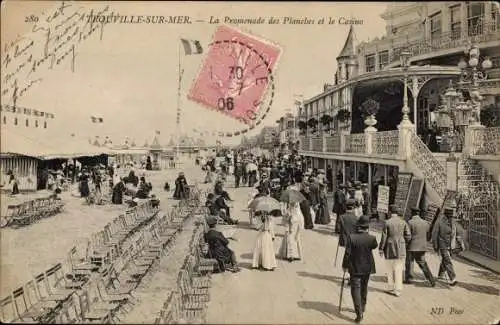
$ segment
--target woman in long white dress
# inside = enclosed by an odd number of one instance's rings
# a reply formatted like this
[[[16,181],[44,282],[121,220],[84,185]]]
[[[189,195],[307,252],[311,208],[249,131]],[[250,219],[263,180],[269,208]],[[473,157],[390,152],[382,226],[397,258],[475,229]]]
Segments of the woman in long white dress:
[[[277,267],[271,230],[271,216],[266,214],[261,217],[263,222],[258,235],[256,241],[253,253],[253,257],[252,268],[262,268],[266,270],[271,271]]]
[[[295,260],[299,260],[302,259],[302,255],[301,232],[304,227],[304,219],[301,212],[300,207],[298,203],[290,203],[288,207],[286,215],[287,227],[284,238],[282,242],[279,255],[283,259],[285,259],[291,262]]]

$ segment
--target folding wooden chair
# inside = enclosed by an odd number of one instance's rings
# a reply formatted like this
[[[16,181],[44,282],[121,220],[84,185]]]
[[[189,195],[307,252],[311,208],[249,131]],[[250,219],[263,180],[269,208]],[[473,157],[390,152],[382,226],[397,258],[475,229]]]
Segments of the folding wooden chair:
[[[91,306],[90,300],[89,296],[88,291],[85,290],[78,294],[79,305],[81,313],[81,317],[84,322],[90,321],[91,322],[97,322],[101,324],[110,324],[112,320],[112,309],[101,309]]]
[[[23,287],[15,289],[12,293],[12,298],[14,303],[17,321],[15,322],[28,323],[40,323],[46,316],[49,311],[41,309],[33,309],[29,310],[28,307],[27,298],[24,291]]]
[[[200,248],[198,244],[194,244],[194,251],[192,255],[194,256],[195,260],[196,269],[199,274],[204,275],[208,273],[211,273],[215,271],[221,269],[217,260],[213,258],[205,258],[202,254]]]
[[[188,310],[203,310],[206,306],[206,300],[202,299],[203,295],[195,295],[193,294],[189,284],[189,283],[181,270],[178,275],[177,282],[178,287],[180,291],[180,295],[183,309]]]
[[[68,253],[67,262],[70,268],[70,272],[68,275],[74,280],[78,281],[83,280],[91,275],[93,271],[98,271],[99,266],[93,264],[89,261],[87,261],[83,258],[77,257],[77,247],[73,246]]]
[[[16,314],[16,312],[12,295],[10,295],[0,300],[0,317],[1,317],[0,321],[5,324],[7,323],[11,323],[15,322],[18,318]]]
[[[192,285],[192,280],[189,275],[188,271],[185,269],[181,269],[179,273],[180,275],[180,279],[181,283],[184,283],[185,289],[187,294],[195,297],[196,300],[203,301],[208,301],[210,296],[209,289],[208,287],[199,287],[197,288]]]
[[[128,256],[132,256],[131,253],[131,249],[129,249],[122,255],[126,256],[128,262],[125,268],[122,273],[125,273],[128,277],[126,280],[127,283],[135,283],[136,285],[139,283],[149,270],[151,265],[137,265],[134,260],[133,258],[127,258]]]
[[[103,278],[99,278],[95,280],[95,284],[100,300],[107,303],[118,304],[125,309],[125,306],[128,304],[134,305],[133,299],[130,294],[121,294],[113,293],[107,290]]]
[[[114,267],[112,266],[104,272],[101,273],[101,278],[105,287],[107,294],[120,296],[121,295],[126,295],[130,296],[130,303],[134,304],[136,299],[132,293],[132,292],[137,286],[136,282],[130,283],[132,282],[126,282],[120,281],[119,276]]]
[[[51,296],[60,298],[51,300],[60,300],[62,301],[68,299],[71,294],[75,293],[75,288],[81,288],[85,282],[81,281],[79,282],[67,281],[67,280],[63,272],[61,262],[46,270],[45,275],[46,284]]]
[[[27,282],[24,287],[25,300],[29,314],[24,316],[35,317],[41,314],[42,318],[46,319],[52,317],[57,309],[60,307],[61,303],[57,301],[42,299],[40,294],[36,283],[34,279]]]
[[[199,274],[196,269],[196,261],[194,256],[192,255],[188,255],[186,264],[185,269],[188,272],[189,278],[191,281],[191,286],[194,288],[210,288],[211,284],[211,279],[209,274],[207,275]]]

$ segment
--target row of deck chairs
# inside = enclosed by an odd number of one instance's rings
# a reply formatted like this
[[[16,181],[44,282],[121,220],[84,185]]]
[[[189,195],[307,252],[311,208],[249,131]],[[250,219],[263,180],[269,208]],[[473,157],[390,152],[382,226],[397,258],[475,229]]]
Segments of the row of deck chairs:
[[[67,270],[64,271],[61,262],[35,277],[0,301],[1,322],[57,323],[76,322],[89,322],[108,323],[116,319],[118,307],[133,300],[120,295],[129,295],[149,270],[158,257],[169,247],[182,225],[178,208],[173,208],[168,215],[162,214],[141,229],[136,228],[144,223],[144,217],[140,217],[143,212],[157,214],[147,206],[138,206],[134,214],[128,214],[130,219],[116,218],[125,222],[121,224],[130,227],[120,227],[105,227],[109,240],[96,245],[88,245],[86,258],[78,258],[76,245],[69,251],[67,261]],[[95,283],[99,284],[97,294],[93,294],[87,289]],[[129,233],[138,234],[127,241],[125,239]],[[111,301],[109,296],[120,299]],[[116,258],[104,258],[112,255]],[[103,305],[110,308],[101,308]],[[126,241],[129,245],[123,245]]]
[[[2,221],[0,224],[1,227],[11,226],[18,227],[32,224],[40,220],[54,215],[62,211],[64,204],[61,200],[57,199],[55,195],[43,198],[38,198],[18,204],[8,205],[7,214],[6,216],[2,216]]]
[[[205,311],[210,298],[211,276],[212,272],[216,269],[218,264],[215,259],[208,259],[204,257],[205,243],[203,238],[204,228],[201,222],[195,229],[192,237],[190,241],[190,253],[186,257],[183,265],[178,274],[177,283],[177,288],[169,293],[161,311],[154,324],[172,324],[201,323],[205,323]]]

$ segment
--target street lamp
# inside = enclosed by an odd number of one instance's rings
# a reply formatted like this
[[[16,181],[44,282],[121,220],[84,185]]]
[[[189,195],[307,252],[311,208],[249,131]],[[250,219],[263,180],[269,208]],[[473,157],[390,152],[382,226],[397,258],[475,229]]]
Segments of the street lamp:
[[[403,113],[402,124],[411,124],[408,114],[409,114],[410,110],[408,106],[408,89],[407,91],[408,83],[408,70],[410,65],[409,60],[412,54],[406,50],[401,52],[400,57],[401,55],[401,65],[404,72],[404,95],[402,113]]]
[[[466,121],[472,125],[481,125],[480,119],[481,103],[483,98],[480,93],[479,90],[478,82],[487,79],[486,70],[490,69],[494,66],[488,56],[481,60],[479,47],[472,46],[464,51],[465,55],[469,56],[469,60],[467,62],[466,58],[462,58],[458,64],[458,68],[462,71],[459,83],[459,87],[462,89],[468,89],[470,96],[470,100],[464,104],[467,105],[470,112],[470,121]]]

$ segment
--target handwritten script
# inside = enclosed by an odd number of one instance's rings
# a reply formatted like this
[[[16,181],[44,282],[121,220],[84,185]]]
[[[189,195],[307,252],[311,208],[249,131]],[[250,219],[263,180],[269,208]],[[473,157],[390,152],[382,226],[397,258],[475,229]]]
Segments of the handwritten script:
[[[20,99],[28,94],[33,87],[41,83],[50,71],[59,67],[68,68],[74,73],[76,69],[76,59],[79,45],[86,40],[97,37],[102,40],[105,22],[95,22],[88,16],[109,14],[110,10],[109,5],[98,9],[81,7],[77,2],[68,3],[62,2],[52,10],[43,14],[28,34],[18,38],[5,45],[2,51],[1,64],[2,75],[1,80],[1,96],[3,104],[10,104],[15,107]]]

